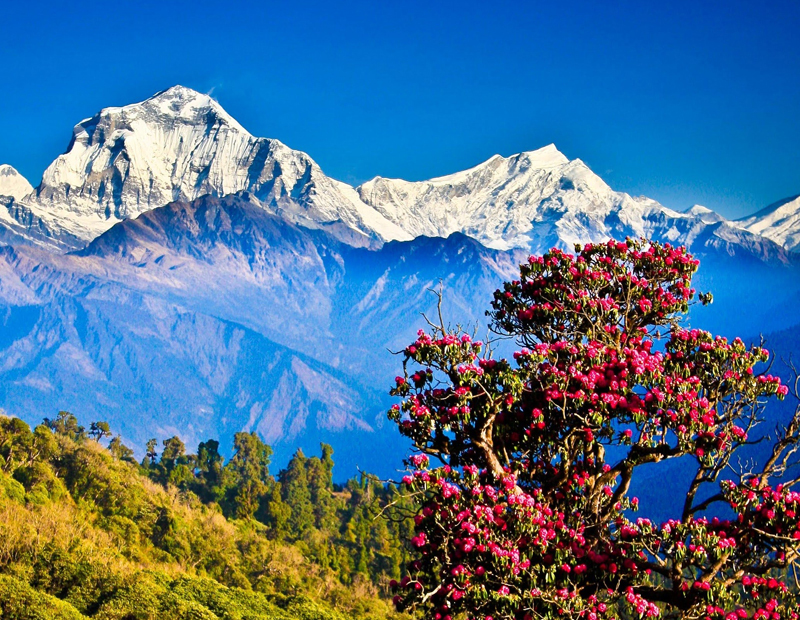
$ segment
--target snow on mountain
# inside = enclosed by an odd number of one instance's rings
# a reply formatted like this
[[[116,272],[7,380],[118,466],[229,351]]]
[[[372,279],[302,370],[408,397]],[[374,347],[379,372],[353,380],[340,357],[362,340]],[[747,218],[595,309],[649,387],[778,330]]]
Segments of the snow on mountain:
[[[570,160],[553,145],[507,157],[497,155],[470,169],[419,183],[378,177],[356,188],[326,176],[308,154],[290,149],[280,141],[252,136],[211,97],[177,85],[137,104],[106,108],[75,126],[69,149],[49,166],[34,193],[21,190],[0,201],[0,244],[36,243],[60,250],[81,248],[117,223],[175,201],[191,201],[205,194],[218,197],[246,192],[265,209],[287,221],[310,229],[324,229],[346,244],[376,248],[388,241],[465,234],[494,249],[523,248],[537,253],[555,245],[567,249],[578,243],[602,241],[610,237],[645,236],[690,245],[696,238],[719,244],[742,244],[775,254],[758,240],[745,238],[771,226],[768,222],[732,225],[713,211],[697,205],[681,214],[650,199],[615,191],[579,159]],[[792,234],[778,229],[769,238],[781,243]],[[717,235],[713,241],[704,232]]]
[[[686,215],[698,218],[707,223],[713,223],[725,221],[724,217],[707,207],[697,204],[682,212]]]
[[[614,191],[579,159],[570,160],[551,145],[538,150],[505,157],[496,155],[480,165],[460,173],[420,182],[412,182],[378,177],[356,188],[363,200],[412,235],[447,236],[454,232],[463,232],[489,247],[500,249],[520,247],[539,253],[554,245],[570,249],[576,243],[604,241],[610,237],[647,236],[689,245],[710,225],[725,220],[705,207],[696,206],[683,213],[672,210],[651,199]]]
[[[289,148],[279,141],[252,136],[211,97],[177,85],[135,105],[107,108],[76,125],[67,152],[57,158],[46,170],[34,196],[24,203],[32,217],[55,237],[62,236],[64,245],[83,245],[122,220],[171,202],[192,200],[203,195],[223,196],[246,190],[285,219],[312,228],[327,228],[357,246],[386,240],[407,238],[406,233],[361,202],[352,187],[325,176],[317,164],[306,154]]]
[[[735,221],[738,225],[755,234],[761,235],[774,241],[792,252],[800,252],[800,195],[776,202],[751,216]]]
[[[2,164],[0,167],[0,196],[8,196],[17,199],[22,199],[33,191],[33,187],[18,171],[8,164]]]

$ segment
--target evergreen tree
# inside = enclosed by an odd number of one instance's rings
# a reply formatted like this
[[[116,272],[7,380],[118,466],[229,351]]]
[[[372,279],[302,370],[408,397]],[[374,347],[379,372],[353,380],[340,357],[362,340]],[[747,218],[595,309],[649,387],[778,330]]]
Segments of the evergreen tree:
[[[196,476],[194,490],[204,502],[220,501],[223,491],[223,458],[219,452],[219,441],[211,440],[199,443],[197,455],[195,459]]]
[[[322,458],[313,457],[306,460],[306,474],[315,528],[328,531],[334,528],[337,518],[333,500],[333,482],[332,478],[333,460],[333,450],[331,446],[323,443],[321,446]]]
[[[4,472],[10,472],[25,461],[33,442],[33,436],[27,423],[18,418],[12,417],[0,416],[0,469]]]
[[[155,464],[158,454],[156,450],[157,446],[157,441],[155,438],[151,438],[146,444],[145,455],[142,462],[142,467],[147,468],[152,468]]]
[[[273,481],[262,500],[258,515],[259,520],[270,528],[270,537],[275,540],[283,541],[288,539],[290,534],[290,524],[292,516],[291,508],[283,501],[281,494],[281,486],[279,482]]]
[[[110,442],[108,448],[110,453],[118,460],[133,461],[134,451],[123,444],[120,436],[115,436]]]
[[[234,455],[224,469],[225,473],[225,485],[227,489],[227,502],[230,512],[239,518],[252,519],[258,510],[263,497],[267,494],[271,480],[269,473],[269,468],[272,451],[268,445],[264,444],[255,432],[247,433],[241,432],[234,435]]]
[[[286,468],[280,472],[279,477],[282,498],[291,511],[291,531],[294,538],[299,539],[310,528],[314,526],[314,515],[307,469],[307,458],[299,448],[290,460]]]
[[[111,435],[110,427],[108,423],[103,421],[91,422],[90,427],[89,435],[99,443],[103,438]]]
[[[162,482],[168,482],[180,488],[186,488],[191,485],[194,479],[193,468],[193,463],[194,457],[187,455],[185,445],[179,437],[174,436],[163,441],[163,449],[160,462],[158,467],[159,477]]]
[[[71,413],[64,411],[59,411],[57,417],[54,419],[45,418],[43,423],[55,433],[77,441],[84,439],[86,436],[85,428],[78,424],[77,418]]]

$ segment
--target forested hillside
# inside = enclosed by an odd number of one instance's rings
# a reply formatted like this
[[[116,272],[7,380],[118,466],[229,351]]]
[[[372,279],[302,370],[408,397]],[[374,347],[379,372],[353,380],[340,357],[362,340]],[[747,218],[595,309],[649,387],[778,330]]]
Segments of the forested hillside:
[[[400,539],[408,537],[410,523],[401,516],[402,504],[395,488],[365,475],[337,487],[332,481],[332,450],[323,444],[320,457],[307,457],[299,451],[275,478],[269,472],[271,449],[254,434],[237,433],[232,458],[225,463],[214,440],[201,443],[196,454],[189,454],[179,438],[149,443],[143,463],[133,461],[133,451],[111,435],[107,423],[97,422],[84,429],[73,415],[64,412],[33,429],[19,418],[0,416],[0,615],[4,620],[61,618],[144,619],[377,618],[399,617],[386,599],[389,580],[398,577],[405,558]],[[389,505],[388,511],[396,518],[375,518]]]

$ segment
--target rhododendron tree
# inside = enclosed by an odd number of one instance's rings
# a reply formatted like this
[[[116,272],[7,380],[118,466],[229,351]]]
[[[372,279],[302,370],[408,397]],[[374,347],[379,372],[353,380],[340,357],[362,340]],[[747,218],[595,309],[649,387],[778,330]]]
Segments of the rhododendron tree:
[[[494,332],[515,338],[521,348],[511,359],[494,359],[482,344],[460,329],[434,323],[404,350],[404,371],[391,392],[402,399],[388,413],[415,447],[403,485],[416,502],[414,556],[396,590],[395,605],[435,620],[555,619],[666,618],[725,620],[753,618],[772,620],[799,618],[793,574],[800,549],[800,498],[788,471],[800,432],[798,416],[774,438],[769,458],[757,468],[742,472],[733,456],[746,444],[769,396],[783,397],[788,391],[778,378],[753,370],[768,359],[767,350],[686,327],[683,319],[694,299],[708,303],[710,296],[697,296],[690,282],[699,263],[683,248],[641,240],[578,246],[574,255],[555,249],[520,266],[520,277],[496,292],[489,315]],[[695,473],[684,488],[664,488],[675,495],[675,519],[661,524],[637,515],[638,501],[630,492],[640,467],[664,462],[683,458]]]

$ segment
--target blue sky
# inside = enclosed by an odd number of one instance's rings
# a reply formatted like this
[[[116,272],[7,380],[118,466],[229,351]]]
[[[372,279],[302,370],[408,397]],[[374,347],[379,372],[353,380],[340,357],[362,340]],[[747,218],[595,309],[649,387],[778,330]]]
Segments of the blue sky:
[[[36,185],[45,166],[68,145],[72,125],[103,107],[131,103],[177,83],[213,94],[252,134],[277,138],[310,154],[329,175],[354,184],[378,175],[419,180],[469,167],[497,153],[508,155],[554,142],[568,157],[582,159],[616,189],[647,195],[677,209],[701,203],[732,217],[744,215],[800,190],[800,2],[596,2],[333,2],[203,1],[186,2],[13,2],[4,6],[0,50],[5,86],[0,101],[0,163],[11,163]]]

